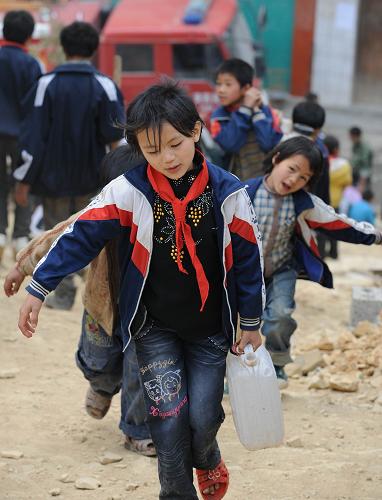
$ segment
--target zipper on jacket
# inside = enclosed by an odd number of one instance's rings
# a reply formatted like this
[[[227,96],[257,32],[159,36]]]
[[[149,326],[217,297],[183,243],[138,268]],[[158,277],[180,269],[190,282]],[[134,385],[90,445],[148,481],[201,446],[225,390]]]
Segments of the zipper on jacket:
[[[138,308],[140,303],[141,297],[143,293],[144,287],[148,277],[151,260],[153,249],[151,249],[148,262],[146,275],[144,277],[139,296],[137,301],[135,310],[130,321],[128,328],[129,340],[125,346],[124,346],[122,351],[124,352],[130,343],[132,339],[131,328],[132,323],[137,313]],[[142,191],[137,188],[126,179],[126,180],[136,191],[140,193],[149,205],[152,213],[152,207],[149,201]],[[154,223],[152,224],[152,232],[150,236],[152,242],[153,240]],[[145,321],[147,316],[147,309],[145,312]],[[152,218],[154,221],[153,213]]]
[[[229,317],[232,330],[232,338],[234,344],[236,337],[236,331],[234,326],[232,322],[232,311],[230,306],[227,288],[225,284],[227,275],[225,263],[224,246],[224,231],[223,234],[223,251],[222,260],[224,264],[224,269],[223,286],[229,311]],[[134,313],[130,321],[128,329],[129,336],[129,340],[123,348],[123,352],[125,351],[132,339],[131,326],[137,312],[145,284],[147,280],[152,254],[153,253],[151,250],[149,258],[146,275],[144,279]],[[223,207],[226,201],[232,196],[236,195],[240,192],[246,188],[240,188],[227,196],[223,201],[221,205],[220,210],[222,214],[224,222],[226,223],[226,221],[223,210]],[[152,210],[151,205],[146,196],[137,188],[133,185],[126,179],[127,182],[144,197]],[[152,227],[151,241],[153,236],[153,229]]]

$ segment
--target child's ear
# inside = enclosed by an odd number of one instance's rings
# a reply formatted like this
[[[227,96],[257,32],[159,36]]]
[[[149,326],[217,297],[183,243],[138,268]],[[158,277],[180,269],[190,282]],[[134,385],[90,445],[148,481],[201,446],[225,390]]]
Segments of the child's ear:
[[[202,125],[201,121],[198,120],[195,124],[193,131],[193,138],[195,143],[197,143],[200,139],[202,129]]]
[[[272,165],[275,166],[278,162],[278,158],[280,154],[279,152],[275,154],[272,158]]]
[[[251,86],[250,84],[246,84],[244,85],[240,88],[240,92],[241,96],[244,96],[247,91],[248,90],[252,87]]]

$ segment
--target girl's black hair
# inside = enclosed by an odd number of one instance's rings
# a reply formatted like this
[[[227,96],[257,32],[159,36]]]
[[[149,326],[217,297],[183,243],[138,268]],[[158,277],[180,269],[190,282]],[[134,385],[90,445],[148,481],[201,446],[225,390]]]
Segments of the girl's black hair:
[[[138,154],[142,154],[137,139],[137,133],[152,129],[157,142],[154,146],[160,150],[160,141],[161,129],[164,122],[171,124],[178,132],[187,137],[191,137],[198,121],[203,123],[194,103],[185,90],[179,87],[178,83],[170,79],[167,79],[162,82],[152,86],[134,98],[132,102],[128,105],[126,113],[126,123],[124,126],[126,140],[131,147],[133,153]]]
[[[143,157],[132,152],[130,145],[124,144],[107,153],[102,159],[100,167],[100,176],[101,184],[105,185],[120,175],[146,161]]]
[[[268,174],[274,169],[273,158],[276,164],[284,160],[293,156],[300,155],[304,157],[308,160],[310,169],[313,174],[308,183],[308,187],[312,188],[320,177],[323,167],[323,156],[317,145],[309,138],[302,136],[298,136],[289,139],[278,144],[265,158],[263,164],[265,173]]]

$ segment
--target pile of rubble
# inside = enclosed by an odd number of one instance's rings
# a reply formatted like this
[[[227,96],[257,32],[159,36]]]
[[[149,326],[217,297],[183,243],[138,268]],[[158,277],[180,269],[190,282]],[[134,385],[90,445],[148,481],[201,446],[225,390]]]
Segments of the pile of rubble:
[[[353,392],[357,391],[361,382],[365,382],[378,389],[382,390],[382,326],[365,321],[358,323],[353,331],[344,331],[335,339],[330,338],[328,334],[322,334],[315,343],[310,345],[307,351],[296,357],[294,363],[286,366],[286,371],[290,378],[298,378],[302,376],[309,376],[309,389],[329,389],[347,392]]]

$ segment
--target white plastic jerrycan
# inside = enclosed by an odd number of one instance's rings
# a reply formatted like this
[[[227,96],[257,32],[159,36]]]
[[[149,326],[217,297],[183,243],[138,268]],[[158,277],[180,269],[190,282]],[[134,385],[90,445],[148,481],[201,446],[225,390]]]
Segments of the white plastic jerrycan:
[[[277,446],[283,443],[284,429],[280,393],[273,364],[270,356],[265,347],[261,346],[254,352],[252,347],[249,343],[245,348],[242,356],[236,356],[229,353],[227,359],[227,374],[229,395],[235,426],[240,441],[248,450],[253,450]]]

